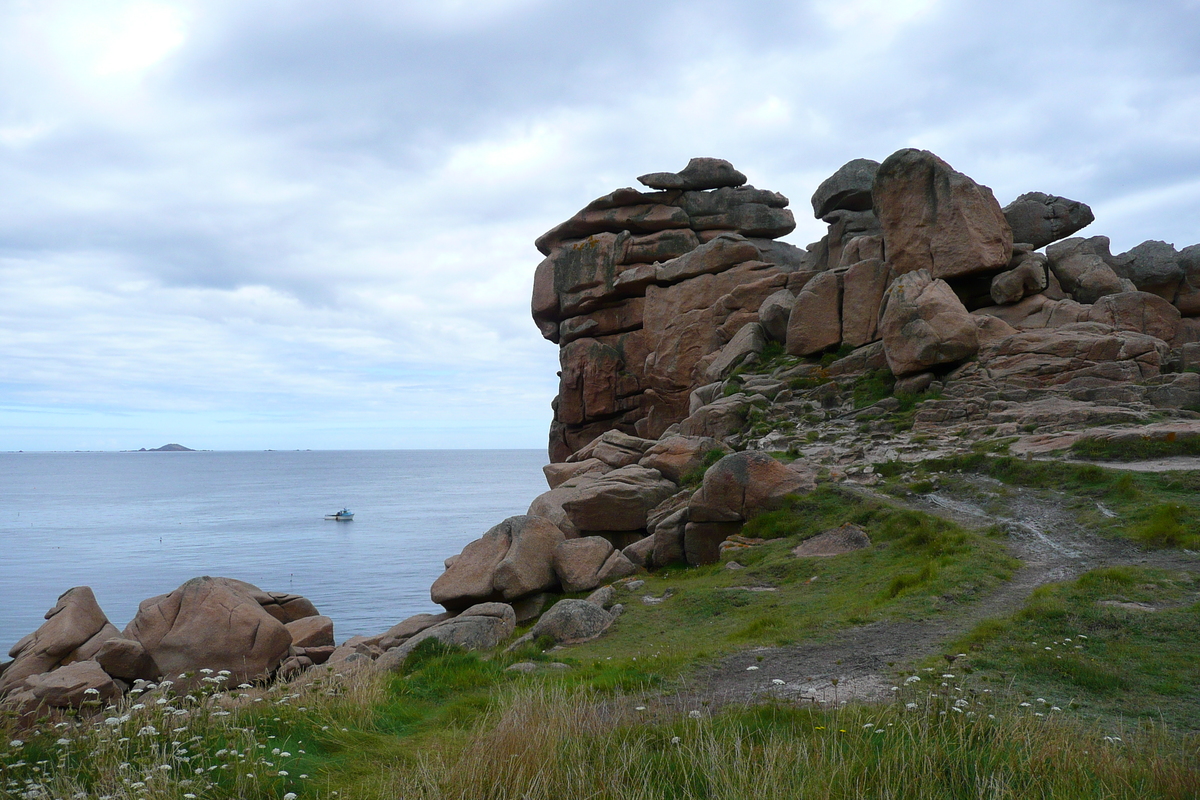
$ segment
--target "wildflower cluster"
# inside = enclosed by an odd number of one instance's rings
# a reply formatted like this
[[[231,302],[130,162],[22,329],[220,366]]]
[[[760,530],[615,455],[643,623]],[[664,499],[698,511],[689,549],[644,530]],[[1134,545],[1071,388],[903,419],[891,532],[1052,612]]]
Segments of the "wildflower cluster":
[[[153,683],[139,680],[119,703],[60,714],[21,730],[21,736],[0,744],[0,796],[34,800],[93,798],[100,800],[127,800],[139,798],[214,798],[297,795],[309,777],[292,765],[306,754],[298,741],[295,753],[274,744],[277,736],[258,730],[265,719],[255,702],[278,692],[256,690],[244,683],[230,693],[224,691],[231,673],[206,669]],[[300,695],[286,695],[267,701],[284,708]]]

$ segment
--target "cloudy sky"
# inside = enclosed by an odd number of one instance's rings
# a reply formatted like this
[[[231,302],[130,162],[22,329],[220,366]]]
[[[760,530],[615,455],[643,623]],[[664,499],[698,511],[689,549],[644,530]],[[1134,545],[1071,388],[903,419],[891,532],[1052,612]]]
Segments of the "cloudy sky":
[[[815,184],[852,157],[881,159],[902,146],[930,149],[993,190],[1003,204],[1024,191],[1048,191],[1088,202],[1117,253],[1149,238],[1185,245],[1200,241],[1200,6],[1198,0],[885,0],[586,2],[567,0],[250,0],[156,1],[0,0],[0,450],[138,448],[176,441],[199,448],[543,447],[556,381],[557,347],[541,339],[527,315],[537,236],[592,199],[651,171],[676,170],[697,154],[728,158],[758,185],[790,196],[801,224],[789,240],[804,246],[822,233],[806,211]]]

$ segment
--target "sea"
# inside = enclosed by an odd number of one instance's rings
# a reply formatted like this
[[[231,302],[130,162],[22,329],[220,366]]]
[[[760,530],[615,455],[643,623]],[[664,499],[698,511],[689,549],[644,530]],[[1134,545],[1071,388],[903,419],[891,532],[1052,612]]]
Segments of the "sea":
[[[337,642],[357,634],[372,635],[415,613],[442,611],[429,600],[429,586],[443,571],[443,561],[506,517],[525,513],[532,499],[548,489],[540,467],[547,462],[545,450],[399,450],[365,451],[0,453],[0,659],[19,639],[37,628],[60,594],[75,586],[90,586],[110,621],[121,629],[135,614],[140,601],[169,592],[195,576],[222,576],[246,581],[266,590],[302,594],[334,621]],[[352,521],[325,521],[324,516],[347,506],[355,513]]]

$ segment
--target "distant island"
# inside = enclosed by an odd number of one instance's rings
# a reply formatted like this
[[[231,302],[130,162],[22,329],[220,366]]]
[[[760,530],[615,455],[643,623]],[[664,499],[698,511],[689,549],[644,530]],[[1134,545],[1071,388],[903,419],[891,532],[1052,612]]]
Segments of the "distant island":
[[[196,452],[191,448],[189,448],[176,443],[169,443],[160,447],[150,449],[144,448],[140,448],[138,452]]]

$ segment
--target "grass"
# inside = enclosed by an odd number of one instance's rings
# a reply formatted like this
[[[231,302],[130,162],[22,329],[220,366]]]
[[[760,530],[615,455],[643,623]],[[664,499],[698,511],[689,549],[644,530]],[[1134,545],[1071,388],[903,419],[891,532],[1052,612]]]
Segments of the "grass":
[[[1200,455],[1200,437],[1177,438],[1174,434],[1169,434],[1167,438],[1161,439],[1144,438],[1136,441],[1110,441],[1094,439],[1085,439],[1075,443],[1071,448],[1072,455],[1084,459],[1104,461],[1130,461],[1145,460],[1178,456],[1193,456]]]
[[[879,619],[936,615],[971,601],[1007,579],[1016,565],[999,540],[967,531],[939,518],[870,501],[825,485],[806,496],[794,499],[788,508],[757,517],[742,529],[746,536],[767,538],[765,545],[736,551],[729,556],[745,568],[731,571],[723,565],[664,568],[647,577],[635,596],[624,596],[625,613],[606,637],[571,648],[572,655],[582,660],[632,659],[670,680],[700,662],[746,646],[787,644],[818,639],[843,627]],[[800,541],[846,522],[859,524],[872,539],[872,547],[833,558],[796,558],[790,552]],[[674,594],[659,605],[646,605],[638,599],[643,595],[660,597],[670,590]]]
[[[418,798],[639,798],[810,798],[885,797],[901,800],[976,797],[1137,798],[1194,796],[1200,788],[1195,742],[1179,744],[1152,730],[1106,742],[1100,732],[1027,714],[948,714],[937,711],[850,707],[836,712],[773,705],[730,709],[712,716],[697,706],[689,712],[639,710],[629,698],[602,699],[533,687],[512,694],[465,739],[424,755],[414,763],[381,770],[375,796]]]
[[[927,460],[916,465],[898,464],[878,465],[877,471],[889,478],[894,489],[904,486],[914,491],[934,478],[944,482],[957,473],[985,475],[1008,485],[1038,489],[1051,489],[1065,494],[1081,525],[1104,534],[1126,538],[1148,547],[1200,548],[1200,471],[1178,471],[1158,473],[1138,473],[1107,468],[1093,464],[1079,464],[1051,461],[1033,461],[1007,456],[974,454]],[[1106,508],[1113,516],[1102,513],[1100,506]]]
[[[1031,698],[1043,697],[1105,720],[1125,719],[1166,724],[1186,730],[1200,728],[1200,686],[1196,681],[1195,643],[1200,635],[1200,594],[1194,577],[1186,573],[1129,567],[1111,567],[1092,571],[1071,582],[1039,588],[1022,610],[1008,619],[989,621],[952,646],[969,653],[970,663],[980,677],[994,684],[1009,686]],[[1156,610],[1144,610],[1130,604],[1142,604]]]

